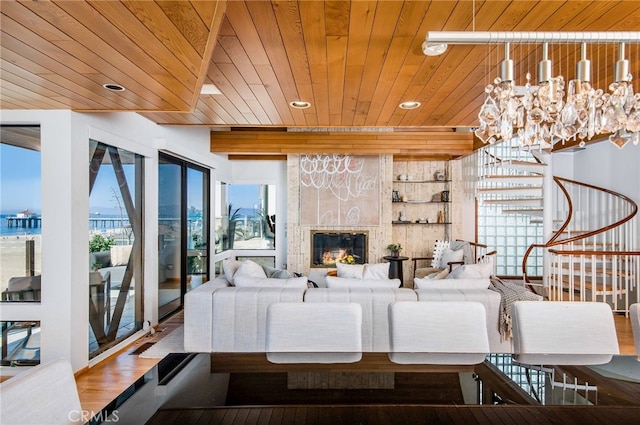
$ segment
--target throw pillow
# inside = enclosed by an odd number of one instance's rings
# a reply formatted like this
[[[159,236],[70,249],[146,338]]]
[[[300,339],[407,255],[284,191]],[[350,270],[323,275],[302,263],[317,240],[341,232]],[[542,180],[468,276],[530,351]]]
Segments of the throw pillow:
[[[363,279],[389,279],[389,274],[388,276],[390,264],[388,261],[384,263],[370,264],[364,264],[363,271]]]
[[[340,277],[349,278],[362,279],[363,275],[364,265],[362,264],[351,265],[342,263],[336,263],[337,271],[337,276]]]
[[[453,269],[451,273],[450,272],[446,279],[478,278],[489,278],[493,271],[493,262],[488,262],[486,263],[470,264],[462,265]]]
[[[267,277],[261,265],[251,260],[243,260],[241,264],[235,273],[233,277],[233,284],[237,287],[236,282],[239,277],[243,277],[245,276],[250,277],[265,278]]]
[[[463,262],[464,251],[461,249],[455,251],[447,247],[443,251],[440,262],[440,268],[448,268],[450,262]]]
[[[262,287],[285,288],[307,288],[308,286],[306,277],[283,279],[262,277],[244,276],[240,276],[236,275],[234,279],[235,285],[237,287]]]
[[[344,278],[327,276],[326,279],[327,288],[399,288],[401,284],[400,279],[370,279]]]
[[[442,279],[438,280],[436,279],[414,278],[414,289],[445,289],[443,290],[451,289],[459,290],[476,289],[488,289],[491,281],[487,278],[476,278],[454,279]]]
[[[289,271],[284,269],[279,269],[272,267],[264,265],[262,267],[267,277],[270,278],[287,279],[292,277],[291,273],[287,272]],[[299,277],[301,276],[296,276]]]
[[[424,277],[426,279],[442,279],[446,278],[449,273],[449,269],[447,268],[440,271],[437,271],[430,274]]]
[[[131,253],[132,245],[124,245],[120,246],[110,246],[111,266],[127,266],[129,259]]]
[[[235,274],[242,263],[241,261],[230,259],[226,259],[222,261],[222,266],[224,274],[228,282],[233,286],[233,279]]]

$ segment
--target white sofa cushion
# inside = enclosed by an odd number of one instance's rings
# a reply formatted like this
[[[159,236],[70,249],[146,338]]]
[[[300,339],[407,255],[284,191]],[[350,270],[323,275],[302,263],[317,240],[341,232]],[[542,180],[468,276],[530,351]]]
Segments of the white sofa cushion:
[[[346,278],[331,276],[326,276],[326,282],[327,288],[399,288],[402,282],[398,279],[368,279]]]
[[[480,278],[490,278],[493,272],[493,262],[484,262],[486,263],[469,264],[461,265],[453,269],[446,277],[446,279]]]
[[[234,286],[239,287],[271,287],[294,288],[307,288],[307,277],[290,278],[286,279],[278,278],[254,277],[250,276],[235,276],[234,281]]]
[[[54,361],[36,366],[0,384],[0,423],[16,425],[27,424],[82,424],[84,417],[71,364],[66,360],[54,360]]]
[[[514,352],[514,360],[523,363],[537,365],[591,365],[608,363],[615,354],[620,354],[613,314],[610,306],[602,302],[518,301],[512,305],[512,317]]]
[[[347,264],[336,262],[337,274],[338,277],[359,279],[363,279],[364,268],[364,264]]]
[[[359,304],[353,303],[275,303],[270,305],[267,311],[267,327],[266,356],[269,361],[275,363],[350,363],[359,361],[362,356],[362,310]]]
[[[187,352],[211,352],[213,345],[213,295],[217,290],[231,286],[225,276],[218,276],[214,280],[210,281],[191,290],[185,294],[184,319],[184,347]]]
[[[501,297],[498,292],[487,289],[440,289],[431,288],[427,289],[419,289],[415,291],[419,301],[437,301],[478,302],[482,303],[485,308],[487,329],[489,340],[490,349],[492,353],[512,353],[512,348],[511,339],[503,340],[500,331],[500,310]]]
[[[414,278],[414,288],[419,289],[486,289],[490,286],[490,282],[489,278],[471,278],[451,279],[447,278],[443,279]],[[459,268],[464,266],[460,266]]]
[[[358,303],[362,309],[362,348],[364,352],[389,352],[389,335],[388,312],[389,304],[396,301],[417,301],[416,292],[408,288],[376,288],[354,287],[352,288],[318,288],[308,289],[304,294],[304,303],[325,303],[329,302]]]
[[[363,279],[389,279],[389,268],[391,263],[386,262],[384,263],[368,264],[364,264]]]
[[[266,344],[266,314],[268,306],[273,303],[282,302],[303,302],[305,288],[243,287],[228,287],[215,290],[212,297],[212,326],[211,347],[208,352],[236,353],[265,352]]]
[[[480,302],[396,302],[391,304],[389,312],[390,342],[389,358],[392,362],[402,364],[477,364],[483,362],[490,350],[485,319],[486,315],[484,307]]]

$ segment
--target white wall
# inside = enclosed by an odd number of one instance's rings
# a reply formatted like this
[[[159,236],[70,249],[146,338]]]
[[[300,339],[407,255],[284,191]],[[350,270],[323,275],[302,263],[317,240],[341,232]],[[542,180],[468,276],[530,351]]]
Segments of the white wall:
[[[607,141],[588,145],[585,150],[573,153],[573,176],[575,180],[614,190],[632,198],[635,202],[640,203],[640,146],[635,146],[629,143],[621,150]]]
[[[621,150],[607,141],[587,145],[586,149],[572,153],[553,154],[553,166],[554,174],[560,176],[618,192],[629,197],[640,205],[640,146],[635,146],[629,143]],[[636,246],[640,241],[640,235],[635,234]],[[636,217],[636,223],[640,220]]]

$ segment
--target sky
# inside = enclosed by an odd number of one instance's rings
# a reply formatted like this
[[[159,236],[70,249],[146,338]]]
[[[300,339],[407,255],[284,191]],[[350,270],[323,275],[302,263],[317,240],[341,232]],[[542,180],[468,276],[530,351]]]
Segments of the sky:
[[[41,191],[40,179],[41,173],[40,152],[12,146],[5,144],[0,144],[0,213],[5,214],[12,214],[27,209],[39,213],[41,209]]]
[[[40,213],[41,209],[41,168],[40,152],[12,146],[5,144],[0,144],[0,214],[12,214],[27,209]],[[90,197],[90,209],[92,213],[99,212],[103,214],[117,214],[119,210],[118,203],[115,198],[113,188],[117,196],[122,199],[116,178],[112,168],[109,164],[104,164],[100,170]],[[230,201],[234,207],[251,208],[260,207],[261,203],[259,189],[261,185],[244,185],[228,184],[227,188]],[[202,210],[202,174],[198,171],[188,168],[188,207],[194,207],[198,210]],[[179,188],[178,174],[170,172],[165,181],[163,191],[166,198],[173,198],[172,188],[176,189],[176,195]],[[124,164],[125,173],[131,192],[134,188],[134,166]]]

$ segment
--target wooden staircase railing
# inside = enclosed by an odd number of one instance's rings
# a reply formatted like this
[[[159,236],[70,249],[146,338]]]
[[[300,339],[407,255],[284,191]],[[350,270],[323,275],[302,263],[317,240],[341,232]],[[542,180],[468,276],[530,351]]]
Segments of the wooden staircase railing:
[[[637,204],[627,196],[607,189],[559,177],[553,177],[559,190],[555,195],[556,209],[566,214],[560,226],[545,244],[532,244],[525,253],[522,263],[522,269],[525,283],[531,285],[531,280],[527,273],[527,262],[534,249],[546,249],[551,255],[551,268],[544,286],[548,288],[549,298],[554,300],[599,301],[609,302],[614,310],[626,313],[635,293],[635,302],[640,302],[638,283],[640,276],[640,252],[635,249],[637,243],[635,218],[638,210]]]

